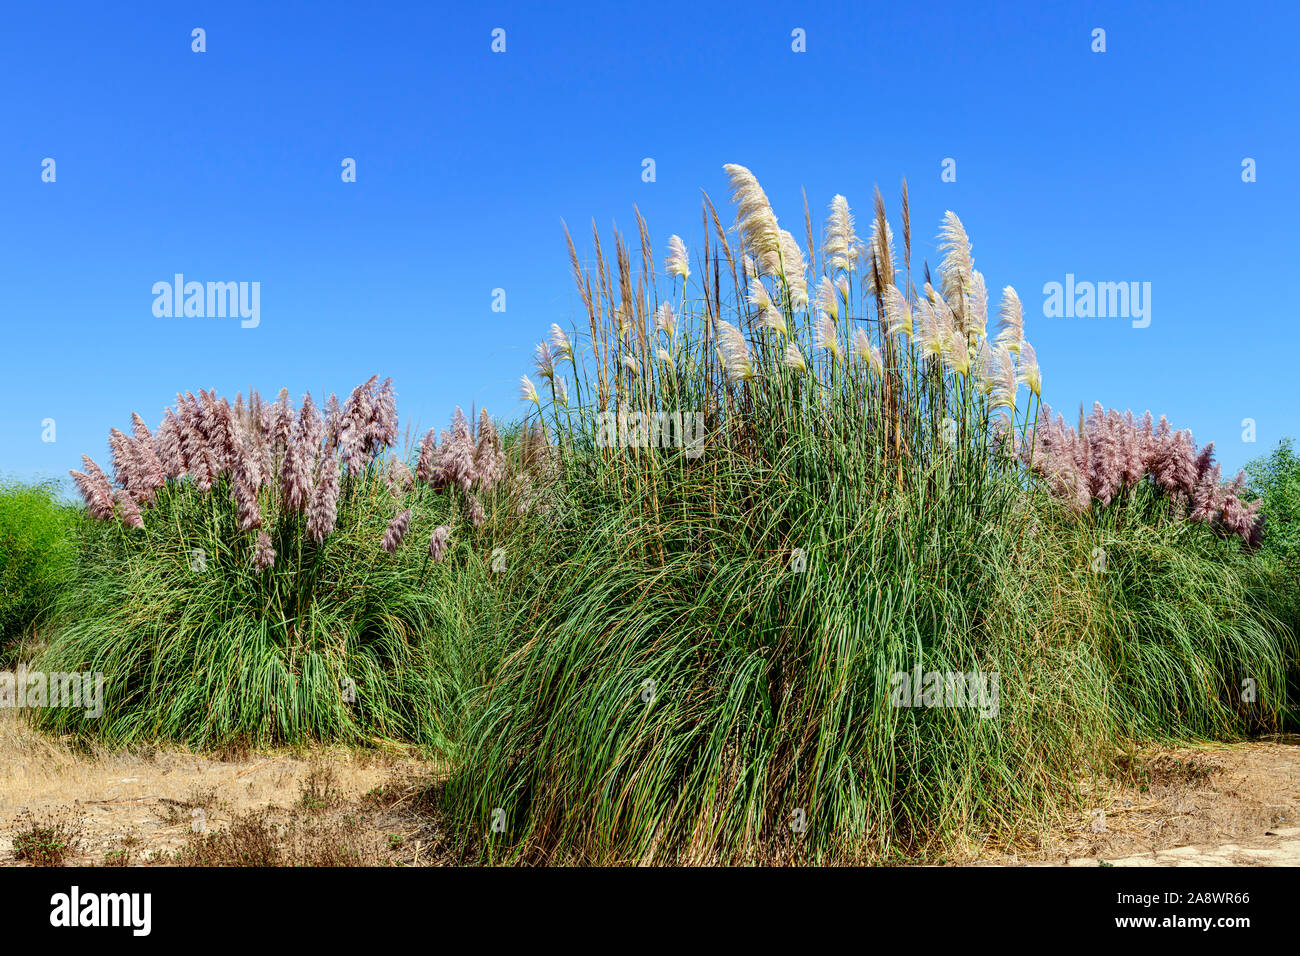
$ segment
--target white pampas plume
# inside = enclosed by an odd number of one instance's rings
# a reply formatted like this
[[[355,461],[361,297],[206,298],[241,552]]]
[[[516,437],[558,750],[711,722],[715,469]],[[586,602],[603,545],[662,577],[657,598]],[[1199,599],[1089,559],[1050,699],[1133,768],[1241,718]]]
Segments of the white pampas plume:
[[[969,309],[966,319],[966,327],[968,331],[975,332],[981,339],[987,336],[987,316],[988,308],[986,284],[983,275],[978,270],[972,269],[971,276],[971,287],[969,297]]]
[[[628,354],[624,354],[621,361],[624,366],[633,375],[640,376],[640,367],[635,356]]]
[[[1023,340],[1019,354],[1018,380],[1027,386],[1032,393],[1041,399],[1041,390],[1042,386],[1041,373],[1035,351],[1029,342]]]
[[[753,277],[750,283],[748,302],[760,310],[759,326],[776,331],[782,335],[787,334],[787,327],[783,313],[774,303],[764,283],[759,278]]]
[[[783,361],[786,366],[801,372],[807,372],[808,366],[802,353],[794,341],[787,342]]]
[[[666,271],[669,276],[679,276],[685,281],[690,275],[687,252],[684,242],[679,236],[674,234],[670,238],[668,244],[668,254],[666,260]]]
[[[778,251],[769,253],[769,273],[782,275],[789,291],[790,303],[793,310],[802,311],[808,307],[807,267],[803,253],[796,240],[788,231],[780,230],[779,235]]]
[[[946,211],[939,236],[941,240],[940,251],[945,254],[940,266],[941,284],[943,296],[950,301],[958,301],[972,268],[971,245],[963,225],[958,217],[951,211]]]
[[[552,322],[550,333],[550,344],[555,354],[555,361],[566,360],[573,362],[573,351],[571,343],[568,337],[558,324]]]
[[[831,318],[838,322],[840,298],[839,292],[828,276],[823,276],[818,287],[817,304],[821,309],[830,314]]]
[[[981,338],[972,359],[971,368],[976,386],[979,392],[988,396],[992,391],[996,382],[997,366],[996,354],[990,346],[988,338]]]
[[[553,380],[554,376],[554,357],[547,343],[543,341],[538,344],[535,349],[535,359],[536,371],[542,379]]]
[[[556,401],[563,407],[568,407],[568,396],[566,380],[562,377],[554,379],[554,384],[556,391]]]
[[[816,326],[816,348],[825,349],[832,355],[833,359],[840,359],[842,352],[838,339],[835,324],[827,313],[821,311]]]
[[[664,302],[654,312],[654,325],[657,332],[667,334],[671,343],[675,334],[675,324],[674,313],[671,304]]]
[[[522,398],[526,401],[531,401],[540,408],[540,399],[536,388],[527,375],[523,375],[520,380],[520,393]]]
[[[1003,291],[1003,295],[999,311],[999,330],[996,343],[1017,355],[1020,350],[1024,332],[1023,309],[1014,287],[1006,286]]]
[[[889,284],[895,273],[895,267],[893,255],[894,241],[892,230],[887,221],[884,221],[884,238],[880,236],[881,219],[873,220],[870,246],[876,261],[875,271],[869,268],[864,270],[868,293],[875,295],[876,273],[878,273],[883,283]]]
[[[853,333],[853,348],[855,356],[859,359],[866,362],[871,370],[878,375],[883,372],[883,360],[878,349],[870,340],[864,329],[857,327]]]
[[[924,355],[934,358],[942,358],[948,338],[948,330],[944,324],[941,313],[937,312],[935,304],[928,295],[917,299],[916,327],[918,340]]]
[[[738,205],[736,225],[749,252],[758,257],[761,263],[765,254],[776,251],[780,244],[779,228],[769,201],[754,175],[746,167],[735,164],[725,164],[723,168],[727,174],[732,191],[731,199]]]
[[[991,362],[990,376],[993,380],[991,391],[991,408],[1015,409],[1017,405],[1017,395],[1019,381],[1012,355],[1006,348],[998,347]]]
[[[752,381],[756,375],[750,357],[748,347],[742,334],[732,324],[720,319],[716,321],[719,354],[728,378],[733,382]]]
[[[827,259],[832,270],[850,272],[855,269],[861,254],[861,243],[854,231],[854,221],[846,197],[837,194],[832,200],[824,232],[823,252]]]
[[[969,348],[966,335],[954,329],[950,333],[947,345],[943,353],[943,361],[945,366],[956,374],[965,375],[969,374],[971,364]]]
[[[896,285],[890,285],[885,292],[885,301],[886,323],[887,332],[894,335],[903,334],[910,338],[914,331],[914,326],[911,306],[909,302]]]

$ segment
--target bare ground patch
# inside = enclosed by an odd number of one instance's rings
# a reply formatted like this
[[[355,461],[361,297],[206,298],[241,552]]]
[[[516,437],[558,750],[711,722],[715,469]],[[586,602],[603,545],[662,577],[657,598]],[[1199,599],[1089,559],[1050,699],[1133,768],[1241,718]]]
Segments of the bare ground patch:
[[[445,862],[443,833],[425,801],[426,788],[440,775],[440,767],[409,753],[333,748],[211,755],[175,748],[87,751],[34,731],[10,709],[0,713],[0,865],[30,865],[42,842],[70,844],[56,854],[63,865],[107,866],[188,864],[209,865],[246,865],[425,865]],[[56,835],[75,830],[75,842]]]
[[[1094,788],[1092,807],[1043,835],[1036,845],[1010,848],[1010,852],[979,857],[977,863],[1009,865],[1300,865],[1300,735],[1279,735],[1243,743],[1143,749],[1126,762],[1117,778]]]

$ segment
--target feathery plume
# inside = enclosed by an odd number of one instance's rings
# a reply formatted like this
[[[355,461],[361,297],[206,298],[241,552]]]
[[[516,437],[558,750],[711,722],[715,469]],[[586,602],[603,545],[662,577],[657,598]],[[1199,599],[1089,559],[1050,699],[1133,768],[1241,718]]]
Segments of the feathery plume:
[[[394,517],[390,522],[387,527],[381,543],[382,548],[390,554],[395,553],[405,536],[408,529],[411,516],[411,509],[405,509]]]
[[[668,254],[666,260],[666,271],[669,276],[679,276],[685,281],[690,275],[686,246],[680,236],[674,234],[670,238],[668,244]]]
[[[573,351],[571,343],[567,335],[558,324],[552,322],[550,334],[550,344],[555,356],[555,361],[568,360],[571,364],[573,361]]]
[[[654,313],[654,323],[656,331],[668,335],[670,344],[675,337],[675,322],[673,309],[670,303],[663,302]]]
[[[531,401],[540,408],[540,399],[536,388],[527,375],[523,375],[520,380],[520,393],[522,398],[526,401]]]
[[[143,519],[135,501],[125,489],[116,491],[115,498],[118,514],[123,525],[129,528],[138,530],[144,527]]]
[[[830,212],[825,225],[822,251],[833,271],[853,272],[861,255],[861,243],[854,231],[854,220],[847,200],[844,196],[836,194],[831,201]]]
[[[425,435],[421,441],[416,473],[417,478],[421,483],[432,484],[434,480],[434,473],[437,463],[437,450],[434,429],[430,429]]]
[[[817,306],[828,314],[833,320],[838,321],[840,300],[839,291],[828,276],[823,276],[818,286],[817,295]]]
[[[307,527],[308,534],[314,542],[319,544],[333,531],[337,518],[337,507],[339,491],[339,461],[331,456],[321,461],[319,474],[311,499]]]
[[[1003,290],[1003,295],[999,311],[999,330],[996,343],[1018,356],[1024,333],[1023,308],[1014,287],[1006,286]]]
[[[255,548],[251,563],[254,570],[260,573],[270,568],[274,565],[277,555],[267,531],[259,531],[256,541]]]
[[[827,350],[835,360],[841,359],[842,355],[835,324],[827,313],[820,311],[816,326],[816,335],[815,348]]]
[[[1019,356],[1019,380],[1029,388],[1032,394],[1040,398],[1042,385],[1041,374],[1035,352],[1031,344],[1026,341],[1022,341]]]
[[[546,380],[553,380],[555,372],[554,357],[547,343],[543,341],[538,344],[535,349],[535,366],[538,376]]]
[[[781,243],[777,221],[766,195],[750,170],[737,164],[726,164],[723,168],[727,174],[732,191],[731,200],[738,205],[736,226],[748,251],[762,262],[766,254],[777,251]],[[753,268],[746,270],[753,274]]]
[[[732,325],[725,320],[717,319],[716,329],[723,366],[730,381],[734,383],[753,381],[756,373],[750,357],[748,347],[742,334]]]
[[[429,554],[434,563],[441,563],[444,559],[450,544],[451,528],[445,524],[434,529],[430,539],[429,548]]]
[[[886,323],[886,331],[892,335],[905,335],[909,338],[913,336],[914,326],[911,305],[896,285],[889,285],[884,293]]]
[[[491,490],[506,474],[506,463],[503,443],[496,428],[486,409],[481,410],[478,439],[474,454],[474,467],[479,487],[485,491]],[[563,378],[559,382],[563,386]]]
[[[800,372],[807,372],[809,368],[801,351],[794,341],[791,340],[787,342],[783,360],[786,366]]]
[[[944,298],[950,303],[960,303],[965,289],[969,287],[969,277],[972,269],[971,246],[968,236],[959,218],[951,211],[946,211],[939,236],[941,240],[939,249],[944,255],[940,265],[941,289]]]

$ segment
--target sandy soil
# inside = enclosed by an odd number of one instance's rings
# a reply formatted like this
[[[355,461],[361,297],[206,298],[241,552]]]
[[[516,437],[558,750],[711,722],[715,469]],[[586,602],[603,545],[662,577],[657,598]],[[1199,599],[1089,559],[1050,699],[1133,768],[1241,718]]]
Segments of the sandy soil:
[[[398,753],[363,753],[339,748],[299,754],[291,751],[237,755],[227,759],[180,750],[80,752],[34,731],[10,710],[0,711],[0,865],[14,865],[13,837],[24,820],[79,820],[80,848],[66,865],[102,865],[107,854],[130,848],[131,863],[166,862],[199,833],[220,831],[239,815],[269,809],[282,821],[304,819],[314,828],[345,816],[359,830],[348,839],[366,845],[368,861],[414,865],[436,862],[427,849],[438,837],[428,815],[413,808],[440,768]]]
[[[1020,852],[981,859],[980,863],[1005,865],[1150,866],[1300,865],[1300,735],[1282,735],[1239,744],[1214,744],[1141,753],[1124,779],[1099,789],[1092,807],[1045,835],[1039,843]]]
[[[13,837],[31,818],[72,820],[81,833],[80,847],[68,864],[100,865],[113,858],[134,863],[169,863],[201,832],[220,832],[239,816],[258,811],[277,814],[279,820],[347,821],[349,841],[364,846],[366,862],[413,865],[446,863],[445,840],[433,816],[420,810],[420,800],[440,769],[403,753],[361,753],[344,749],[235,755],[227,759],[180,750],[82,752],[33,731],[11,711],[0,711],[0,865],[15,865]],[[1123,779],[1098,788],[1094,807],[1012,852],[982,853],[973,862],[984,865],[1300,865],[1300,736],[1284,736],[1243,743],[1144,752],[1130,765]]]

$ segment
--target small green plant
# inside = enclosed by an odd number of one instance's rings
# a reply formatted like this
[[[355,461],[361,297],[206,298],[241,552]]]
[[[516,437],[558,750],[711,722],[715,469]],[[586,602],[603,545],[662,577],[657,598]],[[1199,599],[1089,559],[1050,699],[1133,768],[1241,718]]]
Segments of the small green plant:
[[[25,811],[19,815],[12,835],[13,851],[16,859],[36,866],[51,867],[61,866],[68,858],[76,853],[82,840],[83,824],[69,809],[58,812],[39,816],[31,811]]]
[[[329,808],[339,802],[341,794],[336,784],[336,776],[332,767],[323,763],[317,763],[311,767],[302,784],[299,805],[308,812],[317,813]]]

